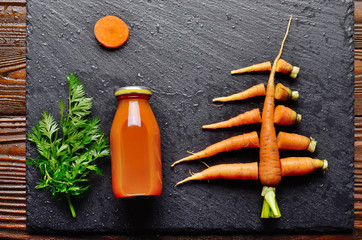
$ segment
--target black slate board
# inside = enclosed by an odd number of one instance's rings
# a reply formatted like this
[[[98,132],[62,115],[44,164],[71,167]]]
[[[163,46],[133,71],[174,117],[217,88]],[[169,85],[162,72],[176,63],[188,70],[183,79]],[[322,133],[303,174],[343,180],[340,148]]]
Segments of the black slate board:
[[[34,189],[40,173],[31,166],[27,166],[27,231],[32,232],[82,232],[145,233],[290,232],[314,232],[347,231],[353,229],[353,61],[353,1],[253,1],[88,1],[52,1],[30,0],[26,2],[28,7],[27,30],[27,131],[40,118],[42,108],[58,115],[58,97],[67,97],[66,74],[76,71],[85,87],[87,95],[94,97],[94,114],[100,117],[102,126],[108,137],[117,102],[113,95],[117,87],[128,85],[146,85],[155,92],[150,102],[161,128],[164,189],[161,197],[153,199],[120,200],[114,198],[111,188],[110,157],[99,161],[104,176],[92,176],[92,189],[74,200],[78,218],[72,219],[66,203],[53,201],[49,194]],[[311,136],[318,140],[316,153],[282,151],[281,156],[309,156],[329,160],[330,169],[323,177],[319,171],[307,176],[285,178],[277,189],[277,199],[283,218],[264,221],[260,219],[262,203],[260,182],[224,181],[197,182],[174,187],[175,183],[189,175],[189,170],[196,172],[206,167],[198,162],[180,164],[171,170],[170,163],[187,155],[186,150],[197,151],[213,143],[238,134],[260,129],[260,125],[246,126],[221,131],[202,131],[201,125],[226,119],[256,107],[262,107],[263,97],[217,107],[211,104],[211,98],[241,91],[257,83],[267,83],[268,73],[231,76],[229,70],[268,60],[273,60],[277,53],[290,15],[294,17],[282,57],[302,69],[296,81],[278,74],[276,80],[300,92],[300,100],[285,104],[303,115],[300,125],[276,129]],[[130,39],[124,46],[116,50],[108,50],[100,46],[93,36],[93,25],[104,15],[120,16],[130,28]],[[258,161],[258,150],[247,149],[218,155],[205,160],[209,164]],[[27,141],[27,158],[36,156],[34,145]]]

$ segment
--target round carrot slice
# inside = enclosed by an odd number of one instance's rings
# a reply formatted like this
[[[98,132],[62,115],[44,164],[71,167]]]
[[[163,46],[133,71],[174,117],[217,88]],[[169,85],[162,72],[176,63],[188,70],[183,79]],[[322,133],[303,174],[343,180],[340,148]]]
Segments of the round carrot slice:
[[[95,24],[94,31],[95,35],[100,44],[108,48],[117,48],[121,46],[128,40],[129,34],[129,30],[126,24],[119,18],[115,16],[106,16],[102,18]]]

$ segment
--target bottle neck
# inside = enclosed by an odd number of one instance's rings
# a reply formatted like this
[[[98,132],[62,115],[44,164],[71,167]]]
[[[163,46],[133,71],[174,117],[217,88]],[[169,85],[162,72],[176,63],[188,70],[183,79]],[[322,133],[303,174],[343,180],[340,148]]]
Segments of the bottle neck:
[[[118,101],[122,100],[131,99],[144,99],[148,100],[150,99],[150,95],[144,94],[126,94],[118,96],[117,97]]]

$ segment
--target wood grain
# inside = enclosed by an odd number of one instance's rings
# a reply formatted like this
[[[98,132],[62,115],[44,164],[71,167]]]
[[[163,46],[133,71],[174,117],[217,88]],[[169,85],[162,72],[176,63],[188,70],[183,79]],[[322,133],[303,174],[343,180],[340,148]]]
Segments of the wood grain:
[[[26,232],[26,222],[25,157],[25,110],[26,60],[26,0],[10,0],[6,1],[0,0],[0,238],[19,239],[30,239]],[[356,1],[355,7],[355,129],[355,230],[353,234],[343,234],[322,236],[308,235],[293,235],[293,239],[362,239],[362,233],[362,2]],[[213,236],[167,236],[158,238],[177,239],[212,239]],[[266,238],[265,236],[226,236],[217,238],[219,239],[260,239]],[[133,239],[133,237],[121,236],[104,236],[103,239]],[[268,236],[268,239],[290,239],[289,235]],[[77,238],[88,239],[99,239],[101,236],[85,236]],[[77,239],[72,237],[52,237],[53,239]],[[31,236],[31,239],[47,239],[43,236]]]
[[[362,229],[362,206],[361,202],[362,196],[362,116],[362,52],[362,2],[355,2],[355,25],[354,29],[355,33],[355,183],[354,187],[355,195],[355,222],[354,224],[356,229]]]
[[[26,1],[1,1],[0,4],[0,67],[0,230],[0,238],[14,238],[23,239],[27,238],[25,220],[26,222],[26,207],[25,202],[26,198],[25,185],[25,109],[26,45],[26,26],[25,22],[26,18]]]

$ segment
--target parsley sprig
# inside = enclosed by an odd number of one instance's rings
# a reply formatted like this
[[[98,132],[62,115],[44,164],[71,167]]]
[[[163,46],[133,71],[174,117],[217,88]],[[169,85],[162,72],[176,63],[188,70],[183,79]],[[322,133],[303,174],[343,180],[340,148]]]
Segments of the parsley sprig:
[[[57,199],[66,199],[68,203],[73,217],[77,217],[71,200],[71,196],[79,195],[86,191],[90,186],[88,183],[88,174],[93,171],[101,175],[101,172],[94,161],[99,158],[109,155],[110,151],[104,134],[101,130],[98,118],[89,118],[92,106],[92,98],[86,98],[84,88],[77,75],[73,74],[67,75],[67,79],[69,90],[69,95],[67,113],[64,101],[60,98],[60,127],[49,112],[43,111],[42,118],[36,124],[36,126],[31,128],[32,132],[27,134],[29,140],[35,143],[39,154],[37,158],[28,160],[28,163],[40,169],[43,178],[37,183],[36,188],[51,192],[52,196]]]

